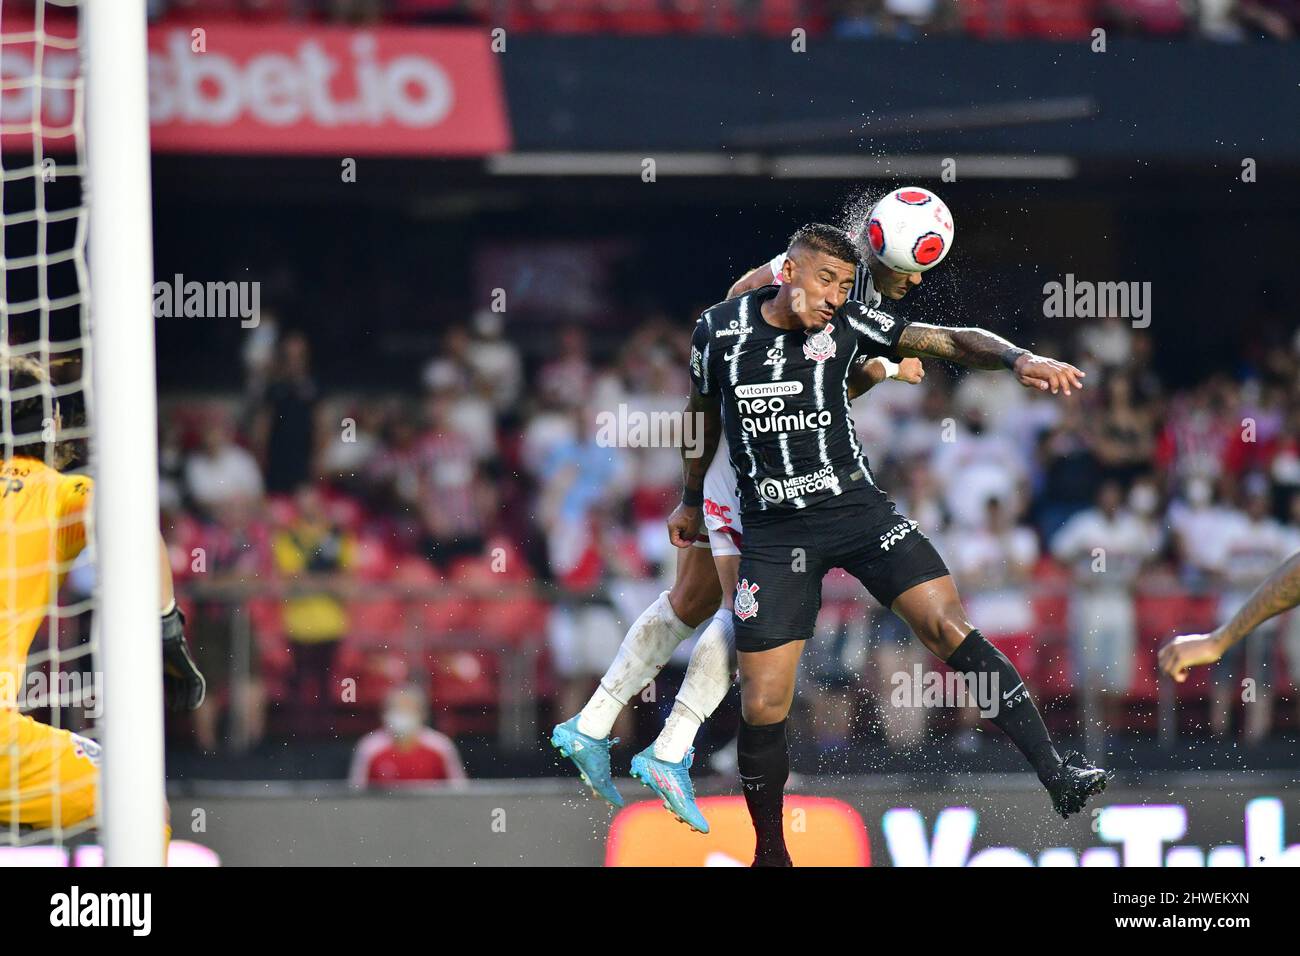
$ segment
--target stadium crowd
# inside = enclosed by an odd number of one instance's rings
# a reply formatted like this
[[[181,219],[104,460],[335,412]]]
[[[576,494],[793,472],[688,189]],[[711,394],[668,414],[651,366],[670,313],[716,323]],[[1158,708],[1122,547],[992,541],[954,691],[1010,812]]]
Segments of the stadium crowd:
[[[633,441],[627,423],[662,421],[684,405],[688,337],[678,323],[650,317],[608,355],[579,326],[560,329],[537,351],[520,348],[529,332],[488,311],[449,329],[417,382],[397,382],[391,395],[326,394],[313,375],[310,340],[266,315],[245,352],[247,387],[241,396],[163,398],[161,450],[164,526],[195,649],[214,690],[194,725],[201,748],[248,747],[265,734],[359,735],[374,728],[394,691],[413,686],[432,707],[432,725],[449,735],[495,733],[502,709],[522,703],[546,719],[576,711],[613,655],[627,625],[671,579],[675,557],[662,524],[680,489],[680,454],[650,428]],[[1179,391],[1168,390],[1153,369],[1151,336],[1113,319],[1083,326],[1072,341],[1033,343],[1086,369],[1089,388],[1069,401],[1030,393],[1005,374],[969,373],[930,361],[923,386],[886,382],[855,404],[855,419],[879,482],[937,543],[968,603],[971,617],[1037,688],[1049,720],[1154,735],[1159,692],[1153,650],[1171,634],[1214,627],[1300,540],[1300,347]],[[896,748],[935,732],[978,746],[974,715],[888,705],[901,675],[933,664],[903,626],[844,575],[828,577],[818,640],[810,644],[803,695],[818,746],[832,750],[866,738]],[[1300,675],[1300,614],[1245,641],[1240,654],[1177,688],[1181,731],[1258,740],[1296,725]],[[241,739],[222,740],[223,712],[235,711]]]
[[[787,35],[797,26],[812,33],[861,38],[883,37],[909,40],[929,36],[967,35],[991,39],[1034,38],[1064,40],[1088,39],[1097,26],[1122,34],[1159,38],[1192,37],[1231,42],[1260,38],[1290,40],[1300,28],[1300,4],[1292,0],[1038,0],[150,0],[154,17],[228,16],[252,21],[311,20],[322,22],[420,24],[468,23],[502,25],[511,30],[532,32],[652,34],[699,33]]]

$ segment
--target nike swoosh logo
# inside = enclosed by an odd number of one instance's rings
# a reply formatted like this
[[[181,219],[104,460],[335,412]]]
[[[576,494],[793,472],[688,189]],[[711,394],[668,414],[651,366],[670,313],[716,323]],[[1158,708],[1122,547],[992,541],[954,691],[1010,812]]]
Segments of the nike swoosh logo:
[[[1010,691],[1002,695],[1002,700],[1007,700],[1016,693],[1019,689],[1024,687],[1024,683],[1022,682]]]
[[[724,361],[730,362],[735,360],[739,354],[739,347],[737,347],[729,353],[724,353]]]

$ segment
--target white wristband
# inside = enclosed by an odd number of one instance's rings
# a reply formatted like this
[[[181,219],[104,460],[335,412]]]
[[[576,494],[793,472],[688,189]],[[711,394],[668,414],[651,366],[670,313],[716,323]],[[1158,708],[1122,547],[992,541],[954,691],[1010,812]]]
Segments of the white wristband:
[[[889,360],[883,357],[877,357],[884,367],[885,371],[885,378],[890,379],[896,379],[901,369],[900,365]]]

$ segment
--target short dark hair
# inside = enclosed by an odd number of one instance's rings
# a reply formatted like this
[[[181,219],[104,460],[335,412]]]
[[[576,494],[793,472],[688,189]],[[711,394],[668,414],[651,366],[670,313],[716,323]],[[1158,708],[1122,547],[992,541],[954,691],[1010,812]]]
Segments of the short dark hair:
[[[797,246],[826,254],[857,267],[862,266],[861,253],[859,247],[845,230],[832,225],[821,223],[810,223],[799,228],[790,238],[788,249],[793,251]]]

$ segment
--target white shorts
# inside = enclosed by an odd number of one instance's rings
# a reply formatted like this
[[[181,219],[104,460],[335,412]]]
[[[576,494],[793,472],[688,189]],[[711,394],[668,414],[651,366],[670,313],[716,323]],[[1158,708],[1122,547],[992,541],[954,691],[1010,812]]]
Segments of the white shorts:
[[[714,556],[739,556],[742,537],[742,526],[735,473],[730,462],[728,445],[724,434],[719,440],[717,449],[706,474],[703,491],[704,497],[704,520],[707,536],[701,535],[695,543],[695,547],[710,548]]]

